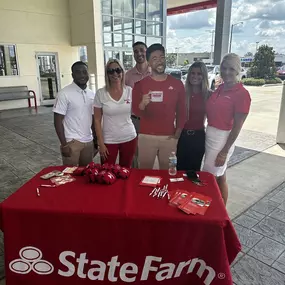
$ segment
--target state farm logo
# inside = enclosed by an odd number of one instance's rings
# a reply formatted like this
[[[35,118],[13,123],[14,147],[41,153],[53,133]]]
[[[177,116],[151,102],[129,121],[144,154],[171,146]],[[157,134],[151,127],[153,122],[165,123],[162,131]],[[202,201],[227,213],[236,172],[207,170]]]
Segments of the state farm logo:
[[[9,267],[12,272],[19,274],[27,274],[32,271],[40,275],[48,275],[55,271],[55,274],[67,278],[77,277],[84,279],[103,281],[107,280],[111,282],[136,283],[150,279],[155,282],[159,282],[170,279],[175,279],[188,274],[196,274],[205,285],[211,285],[216,276],[216,272],[212,267],[208,266],[204,260],[196,257],[183,261],[175,263],[171,263],[161,257],[149,255],[140,260],[140,265],[132,262],[122,262],[118,255],[110,257],[110,261],[105,261],[94,259],[88,253],[76,253],[72,251],[64,251],[59,254],[58,259],[60,263],[60,268],[54,270],[54,266],[49,262],[42,259],[43,255],[40,249],[30,246],[22,248],[19,252],[20,258],[14,260],[9,263]],[[225,274],[219,273],[217,277],[220,279],[225,279]]]
[[[50,274],[54,271],[54,267],[51,263],[47,261],[42,259],[43,255],[41,251],[37,248],[30,246],[29,246],[22,248],[19,252],[19,256],[21,257],[10,262],[9,266],[10,270],[16,273],[21,274],[27,274],[31,271],[33,271],[38,274],[41,275],[46,275]]]

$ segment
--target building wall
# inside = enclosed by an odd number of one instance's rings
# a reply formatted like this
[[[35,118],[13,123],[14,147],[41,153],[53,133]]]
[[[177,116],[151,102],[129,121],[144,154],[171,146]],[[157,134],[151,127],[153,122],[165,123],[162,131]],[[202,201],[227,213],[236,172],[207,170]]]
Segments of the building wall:
[[[15,44],[18,61],[19,76],[0,76],[0,86],[11,86],[26,85],[31,89],[35,90],[40,102],[40,98],[37,76],[37,65],[35,56],[36,52],[58,52],[60,79],[61,88],[70,83],[71,79],[70,65],[78,59],[78,47],[71,47],[71,32],[70,23],[69,0],[0,0],[0,44]],[[20,101],[0,102],[0,109],[23,107],[27,106],[27,100]]]
[[[188,60],[189,64],[192,64],[194,61],[206,59],[210,59],[210,55],[211,56],[209,52],[206,52],[202,53],[178,53],[178,65],[184,65],[185,60]],[[175,52],[174,55],[176,55]]]

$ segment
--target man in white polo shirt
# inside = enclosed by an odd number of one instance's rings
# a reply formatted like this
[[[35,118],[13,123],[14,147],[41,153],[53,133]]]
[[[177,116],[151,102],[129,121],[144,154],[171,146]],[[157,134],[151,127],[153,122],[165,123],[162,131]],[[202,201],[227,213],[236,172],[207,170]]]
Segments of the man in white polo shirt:
[[[94,154],[93,134],[96,134],[92,130],[93,120],[92,116],[93,110],[93,103],[95,94],[91,90],[87,88],[87,83],[89,79],[88,68],[84,62],[78,61],[73,64],[71,69],[72,71],[73,83],[65,87],[58,93],[56,102],[53,108],[54,116],[54,123],[55,129],[61,144],[60,148],[64,165],[77,166],[75,165],[85,166],[93,160]]]

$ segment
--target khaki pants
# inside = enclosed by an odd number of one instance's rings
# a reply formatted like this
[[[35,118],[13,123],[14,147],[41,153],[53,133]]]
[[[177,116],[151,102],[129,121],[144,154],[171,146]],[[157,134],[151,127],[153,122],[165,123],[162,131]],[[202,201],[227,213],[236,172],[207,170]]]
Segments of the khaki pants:
[[[66,157],[62,156],[63,165],[72,166],[85,166],[89,164],[89,163],[93,161],[94,153],[94,146],[93,141],[87,143],[83,143],[76,140],[71,140],[73,141],[68,142],[71,152],[70,157]]]
[[[169,168],[169,157],[172,151],[176,152],[177,144],[177,140],[173,138],[170,139],[169,136],[160,136],[148,135],[140,134],[138,138],[139,158],[139,165],[140,169],[152,169],[157,155],[160,169],[164,169],[164,170]]]

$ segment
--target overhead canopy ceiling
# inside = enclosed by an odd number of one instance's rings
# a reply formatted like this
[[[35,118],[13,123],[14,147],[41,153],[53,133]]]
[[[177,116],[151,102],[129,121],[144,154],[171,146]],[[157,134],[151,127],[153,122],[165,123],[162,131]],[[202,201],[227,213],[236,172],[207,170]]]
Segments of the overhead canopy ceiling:
[[[207,9],[216,7],[217,5],[217,0],[167,0],[167,14],[170,15],[185,13],[192,11]]]

